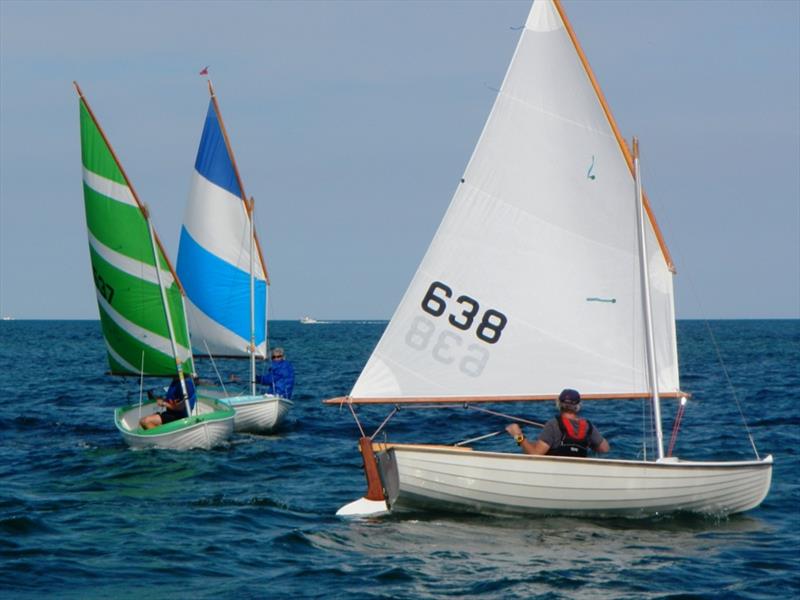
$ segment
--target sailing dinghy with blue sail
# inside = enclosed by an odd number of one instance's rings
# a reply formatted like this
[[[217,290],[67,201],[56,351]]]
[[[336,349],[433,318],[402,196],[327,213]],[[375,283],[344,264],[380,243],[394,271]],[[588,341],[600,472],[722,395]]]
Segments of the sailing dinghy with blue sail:
[[[79,98],[83,186],[90,256],[102,329],[111,375],[179,377],[184,398],[189,405],[185,380],[195,372],[186,321],[183,291],[155,232],[148,212],[137,195],[77,83],[74,83]],[[210,398],[194,402],[187,417],[147,430],[139,428],[140,418],[155,412],[158,407],[155,400],[118,408],[115,412],[116,426],[130,446],[140,448],[152,447],[177,449],[210,448],[227,440],[232,435],[234,412],[226,405]]]
[[[252,199],[247,199],[212,84],[208,81],[210,100],[199,146],[179,244],[177,270],[186,291],[188,316],[194,350],[197,356],[250,358],[250,390],[244,394],[230,394],[222,388],[224,399],[236,410],[235,427],[236,432],[266,433],[278,426],[292,406],[291,400],[267,393],[258,393],[256,385],[256,359],[267,359],[267,325],[268,275],[254,227]],[[217,390],[201,386],[200,395],[219,395]]]
[[[652,516],[677,511],[725,516],[757,507],[767,495],[771,480],[773,457],[760,457],[751,436],[754,459],[723,461],[684,460],[664,452],[660,408],[662,399],[684,402],[687,396],[680,388],[673,296],[673,265],[640,185],[638,154],[623,139],[559,1],[535,0],[497,98],[446,214],[409,287],[348,397],[326,400],[328,404],[349,406],[356,419],[359,405],[390,405],[395,409],[370,436],[362,431],[360,446],[368,484],[367,496],[343,507],[338,514],[355,515],[422,509],[474,513]],[[639,400],[653,418],[643,437],[654,451],[630,460],[525,455],[517,451],[477,451],[470,442],[452,445],[376,443],[374,438],[401,409],[455,407],[486,413],[485,403],[553,401],[564,387],[576,387],[587,400]]]

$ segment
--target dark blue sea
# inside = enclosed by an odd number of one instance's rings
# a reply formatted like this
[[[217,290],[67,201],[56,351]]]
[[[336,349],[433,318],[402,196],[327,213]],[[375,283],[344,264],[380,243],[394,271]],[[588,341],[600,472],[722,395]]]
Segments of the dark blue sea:
[[[432,513],[353,521],[333,516],[338,507],[362,495],[366,488],[357,447],[358,430],[348,410],[321,405],[322,399],[348,393],[386,323],[339,322],[310,325],[284,321],[270,324],[271,344],[284,346],[296,369],[295,405],[284,428],[274,436],[236,436],[228,446],[210,451],[132,451],[126,447],[113,422],[113,408],[136,398],[137,380],[107,377],[104,346],[98,321],[1,321],[0,332],[0,597],[7,598],[410,598],[671,598],[798,598],[800,588],[800,320],[678,322],[683,389],[694,394],[684,416],[675,454],[692,459],[754,458],[739,406],[761,455],[775,455],[772,491],[758,509],[724,519],[681,515],[643,520],[607,519],[462,517]],[[457,409],[400,412],[389,425],[390,440],[454,442],[500,429],[506,424],[494,417]],[[613,443],[612,458],[634,458],[638,451],[643,416],[638,401],[587,403],[584,412]],[[551,417],[551,404],[497,406],[538,421]],[[359,414],[371,431],[379,425],[387,411],[375,406]],[[515,447],[506,435],[475,444],[480,448]],[[664,430],[668,440],[675,408],[667,401]],[[229,362],[220,366],[226,371],[246,373],[247,363]],[[200,374],[211,375],[211,366],[200,363]]]

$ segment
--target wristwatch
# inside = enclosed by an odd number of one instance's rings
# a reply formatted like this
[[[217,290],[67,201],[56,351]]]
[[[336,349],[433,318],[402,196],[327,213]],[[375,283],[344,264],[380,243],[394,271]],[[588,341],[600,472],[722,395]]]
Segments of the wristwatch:
[[[522,443],[525,439],[525,436],[522,434],[520,434],[515,436],[515,440],[518,445]]]

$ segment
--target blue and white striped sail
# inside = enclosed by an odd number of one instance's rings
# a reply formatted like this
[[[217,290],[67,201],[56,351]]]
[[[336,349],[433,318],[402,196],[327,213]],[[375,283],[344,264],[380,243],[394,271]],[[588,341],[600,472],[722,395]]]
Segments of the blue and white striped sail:
[[[218,356],[248,356],[251,331],[250,302],[251,229],[244,191],[213,91],[198,150],[179,246],[177,271],[185,289],[192,344],[196,354]],[[254,244],[256,256],[254,262],[254,340],[257,357],[266,357],[267,286],[266,270],[258,246]]]

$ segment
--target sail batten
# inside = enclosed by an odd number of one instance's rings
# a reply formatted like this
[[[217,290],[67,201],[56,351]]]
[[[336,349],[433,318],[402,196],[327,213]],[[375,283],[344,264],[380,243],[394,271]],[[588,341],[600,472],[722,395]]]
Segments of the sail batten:
[[[350,394],[352,398],[509,397],[557,393],[565,387],[616,397],[649,389],[646,352],[646,329],[641,309],[643,299],[633,178],[625,146],[597,83],[555,3],[537,0],[534,4],[493,107],[443,219],[397,310]],[[655,221],[649,217],[646,230],[659,385],[666,394],[680,394],[675,334],[671,263],[665,259]]]

